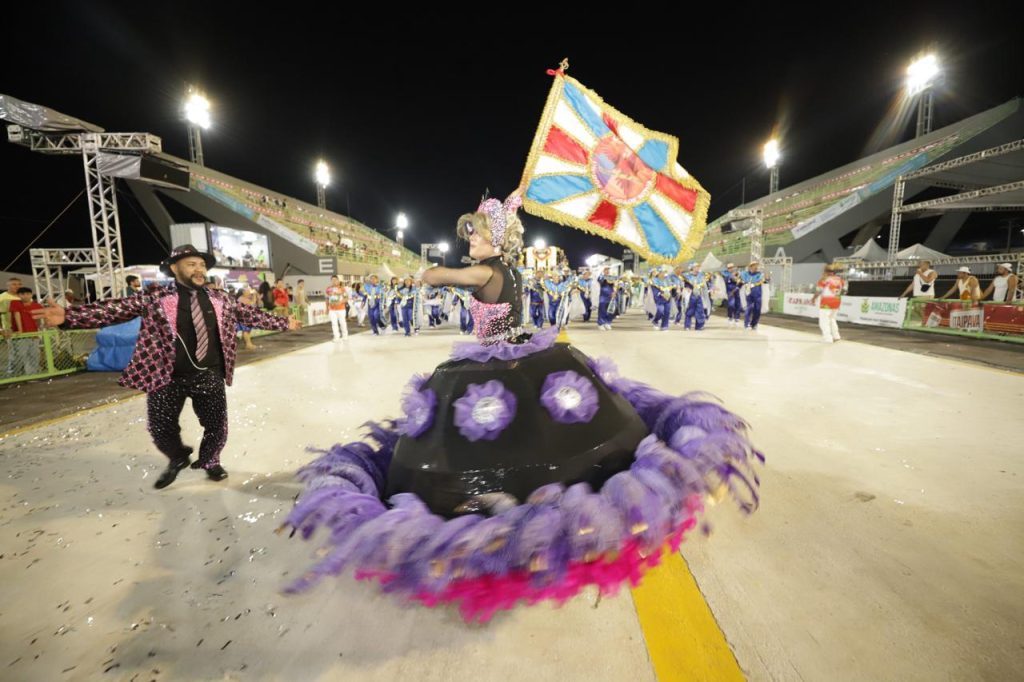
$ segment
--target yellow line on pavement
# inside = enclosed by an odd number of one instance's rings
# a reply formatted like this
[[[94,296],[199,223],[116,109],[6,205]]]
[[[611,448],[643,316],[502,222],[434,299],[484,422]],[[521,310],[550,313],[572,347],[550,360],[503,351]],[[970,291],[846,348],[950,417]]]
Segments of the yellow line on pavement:
[[[631,591],[648,651],[659,682],[692,681],[741,681],[745,679],[737,661],[685,562],[679,553],[670,553],[666,552],[662,564],[648,573],[640,585]]]

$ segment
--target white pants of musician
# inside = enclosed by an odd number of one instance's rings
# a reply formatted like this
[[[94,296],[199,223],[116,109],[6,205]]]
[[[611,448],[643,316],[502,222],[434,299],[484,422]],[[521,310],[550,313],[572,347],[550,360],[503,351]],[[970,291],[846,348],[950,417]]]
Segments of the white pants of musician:
[[[819,326],[821,330],[824,341],[830,343],[840,340],[840,336],[836,318],[839,310],[828,308],[819,308]]]
[[[329,317],[332,327],[334,338],[336,340],[348,338],[347,317],[347,310],[329,310]],[[339,325],[341,331],[339,336]]]

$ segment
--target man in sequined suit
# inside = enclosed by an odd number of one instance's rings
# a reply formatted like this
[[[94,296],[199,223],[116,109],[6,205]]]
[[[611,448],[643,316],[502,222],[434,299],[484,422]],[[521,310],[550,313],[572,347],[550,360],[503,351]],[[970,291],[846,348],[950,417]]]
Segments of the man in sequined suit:
[[[225,292],[206,288],[207,270],[215,265],[213,255],[199,252],[193,245],[183,245],[174,249],[161,265],[161,271],[176,279],[172,285],[153,292],[66,308],[52,305],[33,314],[49,325],[69,329],[97,328],[141,317],[142,323],[133,355],[119,382],[123,386],[147,392],[147,424],[155,445],[170,461],[154,486],[159,489],[169,486],[184,467],[204,469],[211,480],[220,481],[228,476],[218,458],[227,440],[226,384],[231,386],[236,354],[236,325],[282,331],[301,327],[297,320],[277,316],[237,302]],[[198,460],[191,464],[192,449],[181,441],[179,419],[186,399],[191,399],[193,410],[204,430]]]

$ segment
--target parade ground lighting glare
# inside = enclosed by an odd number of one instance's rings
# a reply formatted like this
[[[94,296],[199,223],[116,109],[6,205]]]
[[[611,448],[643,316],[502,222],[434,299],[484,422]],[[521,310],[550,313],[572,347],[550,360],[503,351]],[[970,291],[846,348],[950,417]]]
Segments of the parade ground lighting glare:
[[[404,213],[399,213],[396,222],[396,227],[400,230],[404,230],[408,228],[409,223],[408,219]]]
[[[317,184],[325,187],[329,185],[331,180],[328,165],[323,161],[319,161],[316,166],[315,175]]]
[[[533,247],[538,250],[546,248],[546,242],[542,239],[536,239],[533,244]]]
[[[209,105],[209,101],[203,96],[197,93],[193,93],[186,99],[185,108],[186,119],[191,123],[207,130],[211,124]]]
[[[908,91],[911,96],[921,93],[929,87],[940,72],[940,70],[937,58],[934,54],[928,54],[917,59],[911,63],[907,70],[907,80],[906,82]]]
[[[447,253],[449,249],[449,244],[448,246],[447,242],[443,242],[439,244],[439,249],[441,253]]]
[[[585,260],[589,267],[593,267],[603,260],[601,256],[595,254],[590,256]]]
[[[767,142],[764,146],[763,154],[765,163],[767,168],[772,168],[776,166],[780,158],[779,144],[777,140],[773,139]]]

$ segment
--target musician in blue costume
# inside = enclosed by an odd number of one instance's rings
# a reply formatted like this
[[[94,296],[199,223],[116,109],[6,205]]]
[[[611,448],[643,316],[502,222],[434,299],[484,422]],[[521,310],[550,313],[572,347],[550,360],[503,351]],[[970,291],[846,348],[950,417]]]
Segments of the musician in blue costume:
[[[535,328],[539,330],[544,327],[545,320],[545,299],[542,279],[543,275],[537,271],[527,284],[527,290],[529,297],[529,305],[530,317]]]
[[[747,291],[746,300],[747,308],[743,327],[756,331],[760,319],[762,307],[762,287],[767,282],[765,273],[760,272],[758,261],[752,261],[742,276],[742,282]]]
[[[743,317],[744,310],[742,304],[741,293],[743,284],[741,272],[731,261],[721,273],[725,284],[727,313],[727,317],[730,324],[738,325]]]
[[[577,279],[576,287],[584,307],[583,322],[590,322],[592,307],[592,302],[591,298],[592,294],[593,280],[589,269],[584,269]]]
[[[671,297],[672,281],[668,273],[664,269],[660,269],[653,274],[649,284],[652,291],[654,301],[657,311],[653,321],[653,326],[661,331],[668,330],[671,308]]]
[[[385,326],[382,319],[382,308],[384,297],[384,287],[379,283],[379,279],[377,275],[371,275],[368,282],[364,283],[363,292],[365,296],[371,329],[374,335],[380,335],[380,330]]]
[[[401,320],[401,316],[399,290],[402,284],[400,278],[396,277],[392,277],[387,287],[385,295],[385,313],[387,317],[387,321],[390,326],[393,333],[398,331]]]
[[[416,324],[414,320],[414,310],[419,303],[418,298],[419,291],[412,278],[406,278],[404,282],[396,289],[396,302],[405,336],[410,336]]]
[[[674,324],[678,325],[682,322],[684,303],[684,290],[683,271],[682,267],[677,267],[669,276],[672,286],[672,296],[676,312],[674,319]]]
[[[694,323],[697,331],[704,330],[707,312],[710,307],[709,296],[709,276],[700,270],[697,262],[690,262],[689,271],[683,275],[683,282],[685,287],[691,291],[686,311],[684,329],[689,331]]]
[[[615,298],[616,304],[613,319],[618,316],[625,313],[629,305],[630,293],[628,280],[620,276],[616,282],[616,294]]]
[[[422,298],[428,309],[428,323],[430,328],[440,327],[442,323],[442,311],[444,288],[438,288],[424,285],[421,289]]]
[[[548,311],[548,320],[550,325],[555,326],[559,325],[558,315],[565,289],[563,285],[561,274],[555,271],[549,278],[544,280],[544,287],[547,295]]]
[[[615,292],[616,279],[610,275],[610,268],[605,267],[598,277],[598,281],[600,289],[599,294],[598,312],[597,321],[598,328],[604,330],[611,330],[611,324],[613,320],[609,312]]]

